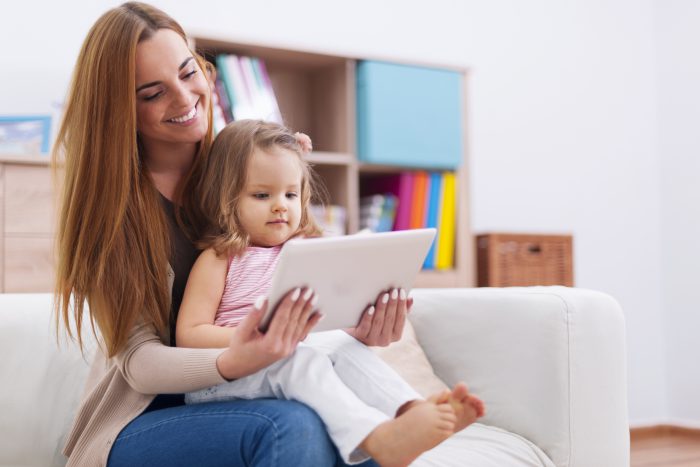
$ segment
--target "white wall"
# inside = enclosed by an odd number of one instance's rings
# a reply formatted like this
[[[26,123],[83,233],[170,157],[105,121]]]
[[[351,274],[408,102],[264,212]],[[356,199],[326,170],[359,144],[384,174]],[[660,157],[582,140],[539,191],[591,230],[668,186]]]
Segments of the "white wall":
[[[663,306],[667,328],[667,363],[669,417],[677,423],[700,427],[700,365],[697,360],[700,355],[700,291],[697,266],[700,262],[700,212],[697,203],[700,198],[700,92],[700,61],[698,57],[700,53],[700,4],[691,0],[657,1],[658,34],[659,126],[659,159],[661,163],[662,247]]]
[[[601,290],[616,296],[626,312],[628,336],[630,414],[633,424],[654,422],[668,417],[664,327],[662,311],[659,167],[657,134],[654,5],[651,0],[546,0],[485,2],[452,0],[327,2],[322,0],[272,1],[268,2],[203,0],[198,3],[159,0],[155,2],[193,32],[321,51],[463,65],[473,70],[470,88],[470,114],[473,226],[476,231],[572,232],[575,237],[576,285]],[[118,2],[86,1],[78,2],[13,2],[14,12],[4,11],[0,23],[0,44],[18,44],[9,54],[15,71],[0,75],[0,113],[46,111],[50,102],[61,96],[82,38],[98,14]],[[667,369],[675,384],[680,373],[674,364]],[[684,328],[668,324],[674,338]],[[671,346],[672,356],[689,362]],[[668,271],[676,266],[663,262]]]

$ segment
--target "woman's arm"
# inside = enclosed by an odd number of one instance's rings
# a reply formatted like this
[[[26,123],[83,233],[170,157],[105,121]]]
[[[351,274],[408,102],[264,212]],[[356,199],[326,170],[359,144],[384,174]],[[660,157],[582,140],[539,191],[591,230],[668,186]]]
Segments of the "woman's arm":
[[[153,326],[142,324],[134,327],[126,347],[116,355],[115,359],[119,369],[130,386],[135,390],[143,394],[180,393],[198,390],[218,384],[225,381],[218,368],[217,361],[225,349],[191,349],[170,347],[162,343]]]
[[[180,393],[203,389],[233,379],[249,375],[291,354],[299,343],[321,317],[313,311],[313,293],[304,289],[297,289],[287,294],[278,307],[267,332],[263,334],[257,329],[267,306],[264,301],[259,308],[252,311],[233,331],[233,335],[225,349],[197,348],[174,348],[163,344],[152,326],[141,324],[134,327],[125,349],[116,356],[117,365],[130,386],[137,391],[144,394]]]
[[[176,342],[179,347],[200,348],[224,348],[228,347],[234,332],[234,328],[217,326],[214,324],[216,314],[224,289],[228,266],[228,259],[218,257],[213,249],[207,249],[200,254],[191,271],[188,279],[178,316],[176,330]]]

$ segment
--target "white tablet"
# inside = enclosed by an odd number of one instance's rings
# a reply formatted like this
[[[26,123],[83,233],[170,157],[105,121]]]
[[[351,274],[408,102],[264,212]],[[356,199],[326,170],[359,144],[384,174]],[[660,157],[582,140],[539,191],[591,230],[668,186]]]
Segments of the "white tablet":
[[[325,315],[323,320],[315,326],[312,332],[329,330],[356,326],[365,308],[374,303],[379,293],[390,288],[402,288],[409,292],[436,235],[436,228],[389,232],[309,239],[297,239],[288,241],[281,251],[268,296],[268,310],[261,323],[261,329],[266,329],[277,305],[287,292],[296,287],[311,287],[318,297],[317,309]]]

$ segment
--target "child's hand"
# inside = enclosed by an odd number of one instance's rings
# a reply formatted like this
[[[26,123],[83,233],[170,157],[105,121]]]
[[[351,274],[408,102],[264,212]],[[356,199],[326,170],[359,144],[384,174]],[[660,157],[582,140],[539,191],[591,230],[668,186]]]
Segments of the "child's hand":
[[[230,380],[250,375],[291,354],[295,349],[299,342],[305,338],[310,330],[321,319],[321,315],[313,310],[316,301],[312,289],[296,289],[287,294],[277,308],[265,335],[259,331],[260,322],[267,308],[267,300],[262,297],[256,303],[255,309],[236,327],[228,349],[221,354],[217,361],[217,366],[222,376]]]
[[[294,134],[297,141],[301,147],[304,155],[308,154],[312,151],[313,147],[312,146],[312,142],[311,138],[307,135],[303,133],[298,132]]]
[[[406,317],[413,304],[413,299],[408,297],[404,290],[393,289],[387,292],[380,293],[374,305],[365,310],[357,327],[345,330],[351,335],[368,346],[386,346],[400,339],[402,335]]]

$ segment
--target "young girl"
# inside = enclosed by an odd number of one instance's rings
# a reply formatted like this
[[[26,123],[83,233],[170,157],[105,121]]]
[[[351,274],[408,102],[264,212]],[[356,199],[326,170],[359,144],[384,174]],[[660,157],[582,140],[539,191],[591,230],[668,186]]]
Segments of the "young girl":
[[[244,120],[230,124],[216,138],[204,170],[201,200],[211,228],[201,241],[204,250],[197,260],[189,277],[177,323],[177,345],[187,347],[223,347],[234,341],[259,337],[258,325],[265,308],[265,298],[278,257],[285,242],[294,237],[321,235],[309,211],[312,188],[309,166],[301,158],[308,140],[300,139],[280,125],[258,121]],[[302,401],[319,414],[345,462],[358,463],[372,457],[381,465],[407,465],[423,452],[435,446],[483,415],[483,405],[461,382],[453,389],[424,400],[367,347],[342,330],[313,334],[295,348],[283,348],[281,332],[273,323],[267,332],[265,345],[272,346],[281,358],[259,371],[217,386],[187,394],[189,403],[233,399],[275,398]],[[293,305],[283,308],[306,323],[302,332],[305,336],[322,316],[314,307],[316,300],[313,290],[296,288],[283,299]],[[398,297],[405,301],[405,291],[393,290],[382,295],[377,306],[395,306]],[[240,356],[239,368],[244,368],[246,361],[260,369],[260,357],[251,352]]]

